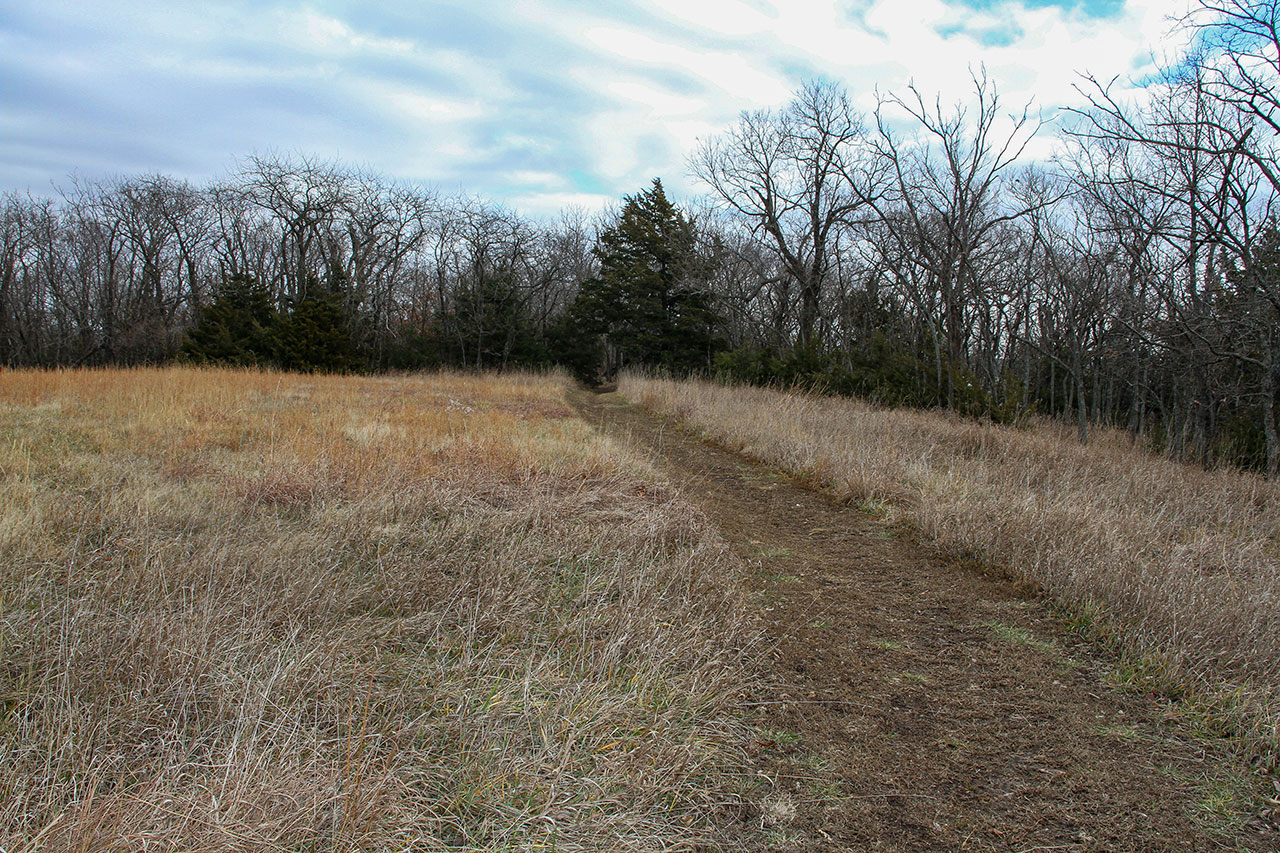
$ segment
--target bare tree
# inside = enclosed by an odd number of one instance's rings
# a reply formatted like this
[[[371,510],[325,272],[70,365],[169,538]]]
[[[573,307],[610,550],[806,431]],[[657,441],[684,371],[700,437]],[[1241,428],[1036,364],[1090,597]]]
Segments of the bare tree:
[[[358,175],[351,183],[340,210],[340,218],[330,238],[328,268],[342,268],[351,284],[350,307],[367,315],[370,338],[368,343],[373,364],[382,364],[392,331],[392,320],[396,313],[397,286],[404,276],[406,269],[426,239],[439,204],[432,193],[388,183],[373,175]]]
[[[937,316],[939,342],[937,365],[940,380],[943,375],[943,353],[952,366],[967,365],[969,338],[989,280],[984,271],[1000,228],[1025,216],[1044,201],[1022,204],[1006,190],[1014,168],[1042,124],[1031,116],[1029,105],[1003,123],[998,91],[984,73],[974,76],[974,109],[961,104],[945,111],[939,97],[930,105],[913,85],[909,96],[883,95],[876,113],[875,147],[892,174],[892,193],[874,203],[900,254],[911,256],[928,274],[933,293],[916,293],[922,313]],[[905,117],[921,136],[902,139],[894,130],[894,111]],[[953,382],[947,379],[947,400],[952,405],[955,396]]]
[[[288,158],[280,155],[258,156],[249,157],[238,174],[236,184],[249,202],[272,216],[281,228],[279,249],[283,278],[278,284],[278,292],[284,299],[305,297],[308,278],[317,274],[326,266],[326,238],[332,234],[339,212],[349,201],[353,183],[352,175],[335,164],[308,157]]]
[[[816,343],[820,335],[822,297],[834,262],[834,245],[841,230],[850,227],[880,194],[882,173],[879,161],[868,156],[865,131],[844,90],[827,82],[814,82],[804,86],[784,111],[744,113],[737,126],[722,136],[705,142],[691,160],[691,169],[729,208],[745,218],[754,234],[773,252],[796,289],[798,341],[802,347]]]
[[[1115,92],[1116,81],[1105,84],[1087,76],[1081,89],[1090,101],[1070,135],[1076,142],[1079,182],[1101,207],[1112,210],[1122,241],[1156,258],[1141,289],[1153,291],[1160,304],[1152,324],[1137,333],[1179,366],[1179,378],[1169,382],[1164,414],[1169,449],[1209,462],[1216,419],[1223,405],[1257,405],[1266,442],[1268,471],[1280,472],[1280,427],[1276,422],[1280,385],[1272,326],[1280,303],[1272,275],[1252,275],[1224,280],[1224,271],[1250,270],[1264,224],[1271,220],[1280,178],[1275,151],[1275,3],[1205,3],[1185,23],[1198,34],[1197,53],[1148,87],[1149,99],[1132,105]],[[1248,288],[1249,298],[1231,292],[1232,285]]]

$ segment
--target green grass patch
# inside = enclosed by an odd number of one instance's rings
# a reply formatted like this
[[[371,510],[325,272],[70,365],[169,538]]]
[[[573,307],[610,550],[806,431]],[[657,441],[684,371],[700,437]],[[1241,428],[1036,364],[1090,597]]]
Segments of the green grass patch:
[[[1056,657],[1060,655],[1060,650],[1055,643],[1043,639],[1025,629],[993,621],[988,621],[981,624],[991,630],[999,639],[1008,644],[1033,648]]]

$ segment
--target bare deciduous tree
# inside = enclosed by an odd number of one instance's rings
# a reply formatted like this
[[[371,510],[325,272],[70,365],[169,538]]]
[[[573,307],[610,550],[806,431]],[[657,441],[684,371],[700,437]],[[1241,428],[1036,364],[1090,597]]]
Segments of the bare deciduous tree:
[[[901,254],[908,254],[928,273],[933,293],[916,293],[923,312],[935,317],[946,358],[952,366],[966,365],[971,331],[990,279],[985,269],[1001,227],[1025,216],[1044,201],[1023,204],[1005,189],[1021,156],[1041,125],[1026,106],[1005,123],[996,86],[983,74],[974,76],[974,110],[962,104],[946,111],[938,98],[930,105],[913,85],[909,97],[882,96],[876,115],[875,147],[892,174],[892,192],[875,206]],[[894,111],[904,117],[919,135],[903,139],[894,129]],[[948,380],[946,397],[953,402],[955,389]],[[938,371],[942,374],[942,358],[939,352]]]
[[[690,161],[693,170],[729,208],[746,219],[753,233],[777,256],[779,264],[794,285],[799,345],[808,347],[817,341],[823,292],[835,260],[835,245],[840,231],[847,228],[880,194],[883,174],[878,160],[869,157],[865,131],[845,92],[831,83],[818,82],[806,85],[785,110],[744,113],[736,127],[721,137],[706,141]]]

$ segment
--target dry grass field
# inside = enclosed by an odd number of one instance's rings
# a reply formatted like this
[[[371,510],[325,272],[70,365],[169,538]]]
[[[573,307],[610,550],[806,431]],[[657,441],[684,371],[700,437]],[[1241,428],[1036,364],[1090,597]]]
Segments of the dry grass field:
[[[738,567],[710,526],[639,460],[571,415],[557,377],[315,377],[194,369],[0,373],[0,847],[4,850],[544,850],[712,848],[743,795],[746,733],[734,706],[754,677],[748,661],[757,636],[732,578]]]
[[[1110,638],[1131,655],[1115,676],[1191,698],[1215,731],[1232,733],[1274,765],[1280,738],[1280,485],[1241,472],[1204,470],[1172,462],[1133,448],[1125,434],[1100,432],[1086,447],[1075,441],[1069,429],[1043,423],[1027,430],[979,423],[938,413],[880,409],[858,401],[699,382],[677,383],[631,376],[623,379],[619,390],[645,407],[676,418],[716,442],[823,485],[869,512],[901,521],[954,554],[998,566],[1045,589],[1093,632]]]

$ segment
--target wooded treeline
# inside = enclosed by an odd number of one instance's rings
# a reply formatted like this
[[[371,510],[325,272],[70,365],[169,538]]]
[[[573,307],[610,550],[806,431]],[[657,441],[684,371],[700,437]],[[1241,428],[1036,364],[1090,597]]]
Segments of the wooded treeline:
[[[182,357],[314,369],[385,369],[448,363],[486,368],[561,363],[590,378],[630,365],[712,372],[757,382],[804,382],[897,404],[940,406],[1004,420],[1032,410],[1073,419],[1082,440],[1099,424],[1126,427],[1172,455],[1209,464],[1222,460],[1280,473],[1280,241],[1273,208],[1280,188],[1280,56],[1276,0],[1202,0],[1181,26],[1193,49],[1138,91],[1082,77],[1087,106],[1062,117],[1053,136],[1028,108],[1007,109],[993,82],[977,72],[970,101],[953,107],[917,91],[881,95],[873,112],[861,115],[838,84],[812,82],[782,109],[751,113],[689,158],[709,194],[683,211],[670,203],[658,181],[598,218],[570,211],[554,222],[535,220],[481,200],[448,197],[331,163],[278,155],[248,158],[228,179],[200,187],[157,175],[75,183],[56,198],[8,195],[0,222],[0,362],[10,365],[137,364]]]
[[[179,355],[187,332],[230,280],[262,287],[272,308],[287,314],[310,295],[338,294],[358,360],[350,366],[369,369],[419,365],[431,357],[482,367],[503,367],[541,345],[538,335],[591,271],[592,230],[583,216],[567,215],[558,223],[537,223],[497,206],[473,199],[448,198],[337,164],[296,157],[249,157],[230,178],[202,188],[157,174],[95,183],[79,181],[55,198],[10,195],[4,198],[0,243],[0,360],[9,365],[153,364]]]

